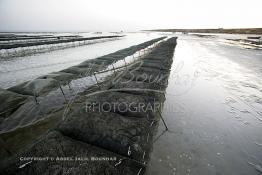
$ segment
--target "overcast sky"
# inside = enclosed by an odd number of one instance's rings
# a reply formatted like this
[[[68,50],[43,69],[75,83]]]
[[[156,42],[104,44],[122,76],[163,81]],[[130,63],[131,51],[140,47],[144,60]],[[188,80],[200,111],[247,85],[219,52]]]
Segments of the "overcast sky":
[[[220,27],[227,28],[254,27],[262,27],[262,0],[0,0],[0,31],[121,31],[119,30],[130,31],[147,29],[168,28],[216,28]]]

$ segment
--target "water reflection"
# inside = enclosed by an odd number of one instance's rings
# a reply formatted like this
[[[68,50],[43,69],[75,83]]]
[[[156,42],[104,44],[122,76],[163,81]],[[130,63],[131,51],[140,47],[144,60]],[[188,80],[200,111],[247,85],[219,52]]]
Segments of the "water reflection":
[[[147,173],[151,175],[164,174],[237,174],[260,174],[262,162],[262,124],[261,120],[262,102],[262,91],[261,72],[257,68],[262,65],[262,60],[258,58],[258,51],[254,50],[253,51],[225,45],[219,39],[211,38],[200,38],[192,36],[183,36],[178,39],[178,44],[176,49],[170,77],[166,95],[167,97],[163,114],[168,126],[172,132],[161,133],[165,130],[164,125],[160,125],[158,134],[163,134],[155,142],[150,164]]]
[[[99,43],[61,50],[52,51],[52,52],[33,55],[31,56],[19,57],[8,59],[0,59],[0,88],[7,88],[26,81],[34,79],[42,75],[52,72],[58,71],[64,69],[82,62],[88,59],[94,58],[117,51],[117,50],[132,46],[132,45],[139,44],[148,40],[159,37],[160,36],[157,34],[131,33],[126,33],[127,36],[122,39],[118,40]]]

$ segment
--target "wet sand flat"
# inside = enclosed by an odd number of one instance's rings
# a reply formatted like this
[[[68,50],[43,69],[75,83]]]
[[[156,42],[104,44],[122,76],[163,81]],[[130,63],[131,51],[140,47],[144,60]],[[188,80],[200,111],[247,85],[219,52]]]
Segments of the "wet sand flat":
[[[257,175],[261,174],[262,159],[262,90],[261,92],[262,83],[261,65],[262,52],[257,50],[250,50],[226,44],[213,38],[208,39],[191,36],[180,36],[177,45],[166,95],[167,97],[163,114],[170,131],[164,132],[165,127],[161,124],[158,131],[159,137],[156,137],[149,167],[148,174],[153,175],[164,174],[168,175],[174,174],[185,175],[189,174],[198,175],[200,174],[205,175],[220,174],[226,175],[233,174],[242,175],[251,174]]]

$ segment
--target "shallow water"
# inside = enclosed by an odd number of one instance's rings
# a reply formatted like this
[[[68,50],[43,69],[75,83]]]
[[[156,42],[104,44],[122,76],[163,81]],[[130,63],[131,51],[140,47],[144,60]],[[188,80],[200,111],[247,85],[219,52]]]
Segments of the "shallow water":
[[[118,40],[81,46],[73,48],[69,48],[61,50],[52,51],[47,53],[42,53],[29,56],[12,58],[8,59],[0,59],[0,88],[7,88],[16,85],[25,81],[31,80],[46,74],[64,69],[82,62],[88,59],[94,58],[114,52],[118,50],[126,48],[161,36],[156,34],[130,33],[126,33],[126,37],[122,39]]]
[[[166,94],[166,100],[163,115],[170,131],[164,132],[164,125],[161,123],[158,132],[151,157],[147,175],[174,174],[182,175],[187,174],[203,175],[206,174],[210,175],[215,174],[234,174],[238,175],[243,174],[260,174],[262,163],[262,70],[262,51],[250,50],[224,44],[221,39],[211,38],[202,38],[191,36],[180,36],[178,40],[178,44],[175,51],[174,60]]]
[[[201,175],[210,174],[260,174],[262,163],[262,69],[262,52],[257,50],[249,50],[234,46],[225,44],[222,38],[203,38],[192,36],[179,36],[166,95],[166,100],[163,115],[169,127],[169,132],[163,132],[164,128],[161,122],[155,142],[148,170],[148,175],[191,174]],[[0,87],[6,88],[51,72],[60,70],[77,64],[83,61],[113,52],[117,50],[141,43],[160,36],[155,34],[129,34],[124,39],[50,52],[31,56],[0,60]],[[56,92],[60,94],[59,99],[64,102],[61,92]]]

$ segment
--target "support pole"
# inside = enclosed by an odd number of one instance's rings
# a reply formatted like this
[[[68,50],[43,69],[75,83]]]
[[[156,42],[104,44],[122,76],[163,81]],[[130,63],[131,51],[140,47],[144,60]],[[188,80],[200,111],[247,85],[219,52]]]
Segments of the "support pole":
[[[59,87],[65,99],[65,101],[67,101],[66,97],[62,88],[60,84]]]
[[[37,96],[35,90],[34,92],[34,99],[36,104],[39,105],[39,102],[37,100]]]
[[[162,121],[165,126],[167,132],[169,130],[164,119],[163,118],[160,112],[158,111],[159,114]]]
[[[72,90],[71,85],[70,87],[70,82],[67,82],[67,84],[70,90]]]
[[[124,59],[126,70],[129,70],[127,68],[127,64],[125,58]]]
[[[116,72],[114,66],[114,64],[112,64],[113,69],[114,73],[114,76],[116,76]]]
[[[101,88],[98,82],[95,72],[93,74],[96,80],[97,85],[101,90]]]

